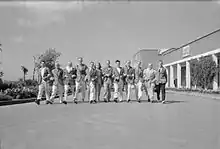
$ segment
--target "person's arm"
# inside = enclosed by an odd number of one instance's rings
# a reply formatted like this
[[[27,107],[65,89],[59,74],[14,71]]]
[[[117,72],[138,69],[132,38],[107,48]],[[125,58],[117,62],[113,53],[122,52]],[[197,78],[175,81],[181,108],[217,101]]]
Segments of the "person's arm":
[[[164,74],[166,81],[165,83],[167,83],[167,72],[165,68]]]

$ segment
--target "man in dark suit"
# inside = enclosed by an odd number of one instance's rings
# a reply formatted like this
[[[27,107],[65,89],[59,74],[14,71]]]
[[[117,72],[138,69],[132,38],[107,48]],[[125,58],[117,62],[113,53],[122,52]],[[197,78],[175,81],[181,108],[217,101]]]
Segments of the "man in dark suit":
[[[132,85],[133,87],[134,85],[135,73],[135,69],[131,66],[131,62],[129,59],[126,64],[126,66],[124,70],[124,74],[126,77],[125,82],[126,80],[127,88],[127,93],[126,91],[127,97],[127,102],[130,102],[131,100]]]
[[[38,80],[39,89],[37,99],[36,98],[35,103],[39,105],[42,98],[43,92],[45,91],[46,98],[46,102],[50,101],[49,100],[49,80],[51,76],[50,72],[48,67],[45,66],[45,62],[42,61],[41,63],[41,67],[38,72],[38,78],[37,82]]]
[[[50,103],[53,103],[53,101],[58,91],[59,95],[60,103],[67,104],[66,100],[63,100],[64,86],[64,72],[60,67],[60,65],[57,61],[55,64],[55,69],[52,70],[53,79],[52,94],[50,98]]]
[[[157,98],[159,102],[160,100],[160,90],[162,93],[162,103],[165,103],[165,86],[167,82],[167,74],[166,70],[163,66],[163,63],[160,59],[159,63],[159,67],[157,71],[156,78],[156,86]]]

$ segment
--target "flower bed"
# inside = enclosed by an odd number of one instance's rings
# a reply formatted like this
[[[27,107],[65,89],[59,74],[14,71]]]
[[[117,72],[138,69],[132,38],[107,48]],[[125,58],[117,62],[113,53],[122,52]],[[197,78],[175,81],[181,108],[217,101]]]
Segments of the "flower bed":
[[[201,89],[197,88],[199,89],[194,89],[180,88],[165,88],[169,91],[173,91],[186,92],[193,92],[207,94],[220,94],[220,91],[212,90],[207,90]]]
[[[8,95],[12,97],[14,99],[25,99],[30,98],[37,97],[37,88],[32,87],[28,88],[22,87],[24,88],[17,88],[7,89],[4,91],[4,95]]]

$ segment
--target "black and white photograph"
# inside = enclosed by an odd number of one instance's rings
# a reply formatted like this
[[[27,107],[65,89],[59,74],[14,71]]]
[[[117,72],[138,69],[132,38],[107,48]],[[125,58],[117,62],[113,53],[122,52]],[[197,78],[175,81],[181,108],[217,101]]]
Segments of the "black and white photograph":
[[[220,0],[108,0],[1,0],[0,5],[0,149],[220,149]]]

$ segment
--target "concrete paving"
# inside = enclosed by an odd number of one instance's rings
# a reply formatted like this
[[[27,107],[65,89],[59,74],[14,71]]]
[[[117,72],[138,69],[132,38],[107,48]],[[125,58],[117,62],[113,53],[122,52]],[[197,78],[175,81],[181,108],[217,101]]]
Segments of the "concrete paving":
[[[47,105],[43,104],[38,106],[33,103],[0,107],[0,149],[162,149],[220,149],[220,102],[212,99],[174,94],[168,94],[167,98],[169,102],[167,104],[153,103],[154,104],[145,102],[141,103],[134,102],[130,103],[101,103],[91,105],[87,103],[77,104],[70,103],[67,105],[56,104],[52,105]]]

